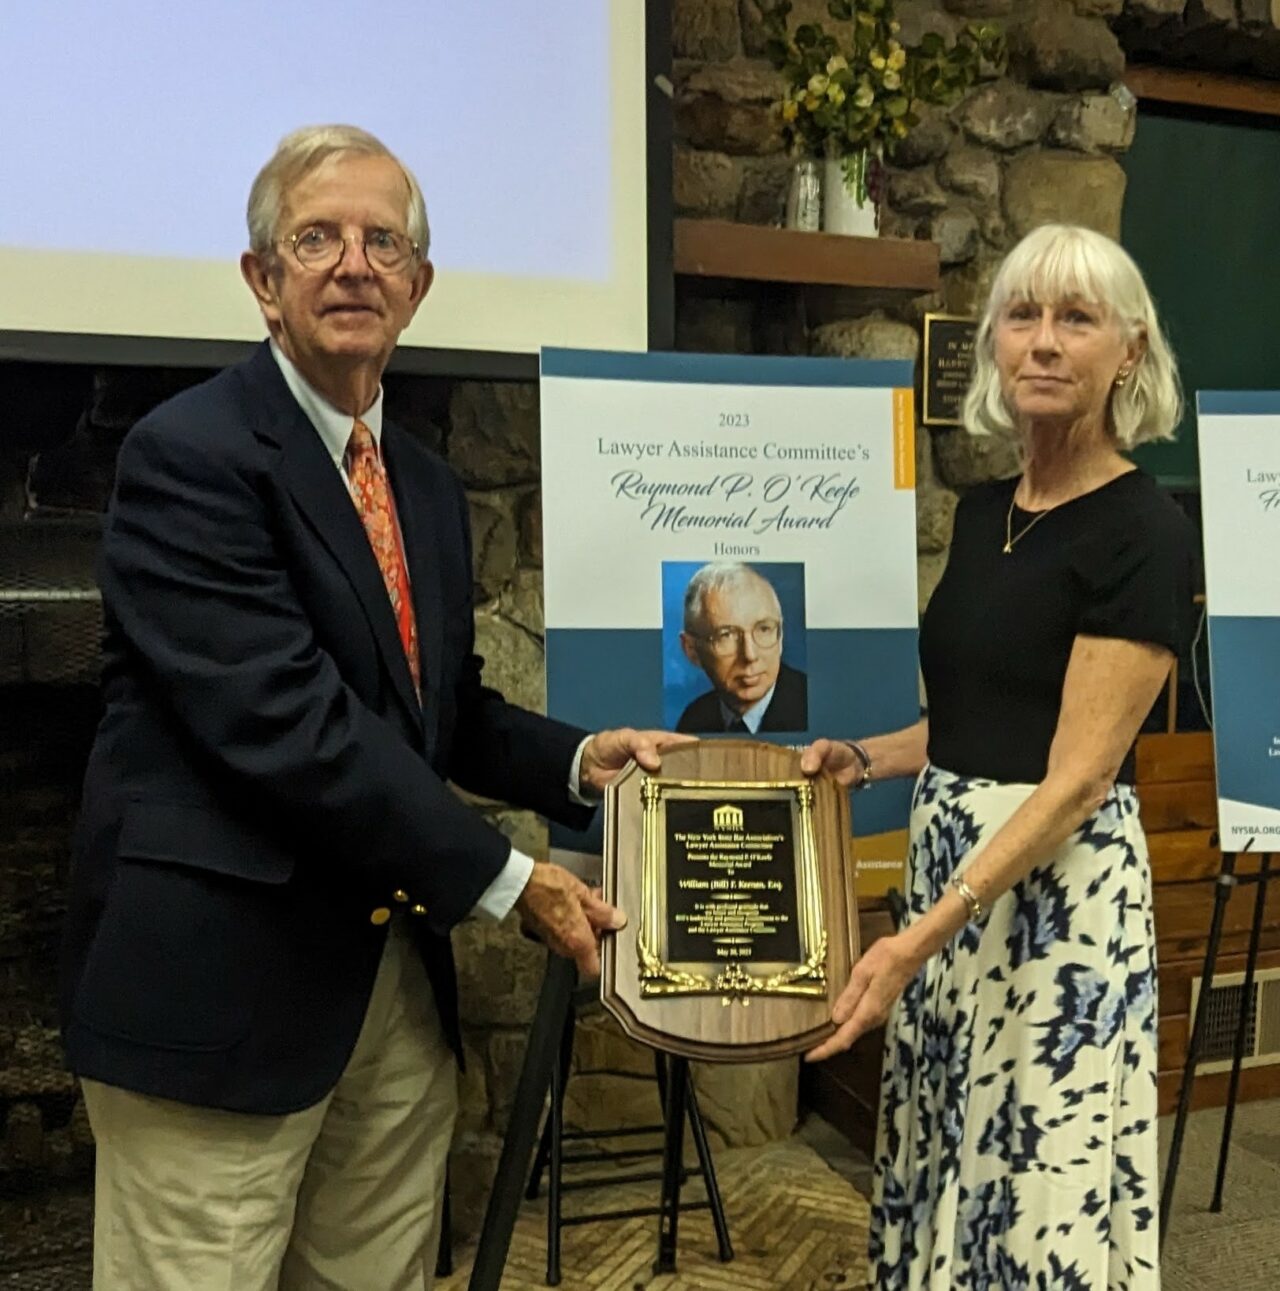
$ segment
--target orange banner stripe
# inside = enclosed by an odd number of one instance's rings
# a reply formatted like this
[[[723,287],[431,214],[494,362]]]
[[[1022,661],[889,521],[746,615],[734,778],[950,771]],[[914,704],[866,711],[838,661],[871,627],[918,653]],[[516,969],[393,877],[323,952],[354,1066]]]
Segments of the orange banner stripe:
[[[894,486],[898,489],[915,489],[915,456],[914,437],[915,433],[914,392],[909,388],[895,388],[893,395]]]

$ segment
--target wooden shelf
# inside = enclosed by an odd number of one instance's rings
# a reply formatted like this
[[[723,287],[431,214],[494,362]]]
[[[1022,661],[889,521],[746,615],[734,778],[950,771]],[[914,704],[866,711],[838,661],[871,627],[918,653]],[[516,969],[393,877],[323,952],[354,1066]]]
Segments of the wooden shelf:
[[[1136,64],[1126,69],[1123,80],[1132,93],[1140,99],[1274,116],[1280,116],[1280,83],[1264,79],[1217,72],[1205,72],[1179,68]]]
[[[899,290],[918,294],[937,290],[940,284],[939,248],[936,243],[893,238],[869,238],[806,232],[718,220],[676,219],[674,234],[674,264],[677,275],[772,282]]]

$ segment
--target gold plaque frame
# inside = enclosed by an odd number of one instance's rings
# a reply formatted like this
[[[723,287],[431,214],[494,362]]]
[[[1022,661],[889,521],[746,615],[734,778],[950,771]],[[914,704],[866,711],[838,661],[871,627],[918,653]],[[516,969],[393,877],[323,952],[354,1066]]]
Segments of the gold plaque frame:
[[[804,1053],[833,1032],[832,1010],[859,954],[860,930],[854,891],[848,792],[828,776],[808,777],[801,770],[801,752],[785,746],[744,739],[720,738],[677,746],[663,753],[661,771],[651,774],[632,762],[605,790],[604,898],[631,916],[625,926],[601,940],[601,1000],[628,1036],[666,1052],[717,1062],[756,1062]],[[649,856],[655,860],[654,829],[662,840],[662,821],[655,809],[673,790],[656,787],[656,806],[646,810],[645,783],[651,779],[677,786],[674,792],[689,792],[691,785],[722,801],[710,804],[714,826],[714,809],[755,788],[771,795],[790,794],[798,821],[802,809],[793,785],[811,785],[803,827],[793,832],[791,855],[773,852],[778,865],[768,877],[797,873],[796,902],[785,906],[795,923],[783,926],[776,918],[783,904],[769,901],[759,914],[778,931],[803,928],[808,941],[754,933],[746,955],[705,965],[695,962],[664,963],[666,926],[661,921],[665,902],[680,902],[671,909],[696,918],[706,909],[696,888],[682,889],[676,897],[665,885],[666,873],[645,865],[647,835]],[[811,959],[815,977],[773,982],[787,991],[757,990],[729,975],[735,964],[753,979],[789,976]],[[704,954],[702,937],[682,938],[676,954]],[[806,885],[815,871],[817,900],[804,899],[799,876],[803,857]],[[800,962],[751,961],[751,953],[795,956]],[[715,843],[698,843],[699,851],[711,861]],[[670,977],[687,972],[697,990]],[[821,978],[814,952],[823,949]]]
[[[810,779],[757,782],[677,780],[645,775],[639,788],[643,810],[642,907],[637,946],[642,997],[718,994],[726,1005],[736,1001],[746,1006],[753,995],[827,996],[826,939],[813,819],[814,789]],[[710,801],[726,797],[740,801],[789,801],[791,805],[800,960],[795,963],[766,962],[766,967],[691,961],[689,967],[679,968],[667,960],[666,894],[667,890],[666,803],[672,799]]]

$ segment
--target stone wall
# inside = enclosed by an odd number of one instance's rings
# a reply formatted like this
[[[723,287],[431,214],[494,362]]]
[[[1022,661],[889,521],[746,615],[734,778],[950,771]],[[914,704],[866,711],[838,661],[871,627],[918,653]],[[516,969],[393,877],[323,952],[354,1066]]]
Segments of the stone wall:
[[[1280,0],[1126,0],[1115,27],[1128,53],[1136,59],[1280,79]],[[1117,2],[1110,7],[1120,10]]]
[[[1049,219],[1082,223],[1118,236],[1125,177],[1115,157],[1133,140],[1136,104],[1121,82],[1126,58],[1109,21],[1121,11],[1118,0],[898,0],[902,39],[912,44],[930,30],[952,39],[966,20],[982,17],[1004,24],[1011,55],[1007,75],[986,77],[951,109],[932,109],[900,148],[890,168],[884,234],[935,240],[940,247],[944,283],[935,296],[876,300],[848,292],[808,298],[770,288],[725,299],[708,296],[701,287],[682,288],[678,296],[677,334],[680,347],[914,359],[919,351],[919,318],[928,310],[970,314],[979,307],[999,259],[1021,235]],[[675,0],[674,79],[677,87],[674,189],[678,215],[780,223],[789,169],[773,104],[781,82],[765,58],[759,0]],[[919,584],[922,606],[942,572],[958,490],[1017,468],[1010,446],[950,432],[922,433],[918,443]],[[835,32],[823,0],[796,0],[792,21],[818,20]]]

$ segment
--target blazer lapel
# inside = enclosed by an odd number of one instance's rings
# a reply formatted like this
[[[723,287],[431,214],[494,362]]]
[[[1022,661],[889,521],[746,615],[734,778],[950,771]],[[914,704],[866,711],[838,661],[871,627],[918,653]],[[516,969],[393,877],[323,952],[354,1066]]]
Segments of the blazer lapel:
[[[421,724],[422,716],[386,586],[363,525],[341,476],[317,432],[291,395],[266,345],[247,364],[246,375],[258,388],[265,414],[259,424],[260,433],[280,446],[282,481],[322,542],[347,575],[363,607],[371,631],[382,654],[396,692],[415,724]]]

